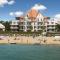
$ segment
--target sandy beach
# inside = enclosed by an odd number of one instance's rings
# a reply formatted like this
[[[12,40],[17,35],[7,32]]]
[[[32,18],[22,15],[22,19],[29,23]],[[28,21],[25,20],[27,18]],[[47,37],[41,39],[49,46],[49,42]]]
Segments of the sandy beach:
[[[60,40],[59,40],[54,37],[49,37],[43,36],[45,37],[39,36],[35,37],[31,36],[27,37],[29,36],[2,36],[4,37],[0,37],[0,43],[4,43],[8,44],[12,43],[11,44],[17,43],[15,44],[60,44]]]

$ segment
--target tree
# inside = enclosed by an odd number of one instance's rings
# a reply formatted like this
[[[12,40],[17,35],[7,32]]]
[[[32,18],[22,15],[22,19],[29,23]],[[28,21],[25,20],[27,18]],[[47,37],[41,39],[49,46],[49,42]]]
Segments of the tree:
[[[55,27],[56,31],[56,32],[60,32],[60,24],[56,24],[56,29]]]
[[[4,21],[0,21],[1,24],[4,24]]]
[[[5,31],[10,31],[10,22],[6,21],[5,23],[4,21]]]

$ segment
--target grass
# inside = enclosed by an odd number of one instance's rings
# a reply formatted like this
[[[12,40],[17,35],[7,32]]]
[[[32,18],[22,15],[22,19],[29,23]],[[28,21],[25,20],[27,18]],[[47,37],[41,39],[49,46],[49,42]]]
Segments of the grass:
[[[32,34],[33,35],[37,35],[42,33],[40,32],[29,32],[31,31],[27,32],[20,32],[22,31],[17,32],[5,31],[6,32],[0,31],[0,36],[1,34],[4,35],[11,35],[16,34],[14,35],[20,34],[18,35],[22,34],[25,35],[23,34],[27,35]]]

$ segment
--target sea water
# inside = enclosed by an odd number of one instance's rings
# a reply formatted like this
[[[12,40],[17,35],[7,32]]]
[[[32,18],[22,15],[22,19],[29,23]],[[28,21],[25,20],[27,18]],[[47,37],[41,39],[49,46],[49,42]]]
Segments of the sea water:
[[[60,46],[56,45],[48,45],[50,46],[46,45],[13,45],[10,44],[6,45],[0,45],[0,60],[60,60]]]

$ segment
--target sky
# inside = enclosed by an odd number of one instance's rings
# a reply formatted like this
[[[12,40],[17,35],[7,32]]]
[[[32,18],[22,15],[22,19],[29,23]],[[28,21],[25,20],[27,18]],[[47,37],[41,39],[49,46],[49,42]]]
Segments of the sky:
[[[38,5],[38,8],[35,9],[39,9],[40,12],[45,16],[53,17],[56,16],[60,17],[60,0],[0,0],[0,20],[10,20],[14,19],[16,15],[22,15],[32,8],[36,7],[37,4],[41,4],[40,7],[40,9]],[[42,9],[41,10],[41,8],[42,8]]]

